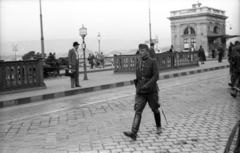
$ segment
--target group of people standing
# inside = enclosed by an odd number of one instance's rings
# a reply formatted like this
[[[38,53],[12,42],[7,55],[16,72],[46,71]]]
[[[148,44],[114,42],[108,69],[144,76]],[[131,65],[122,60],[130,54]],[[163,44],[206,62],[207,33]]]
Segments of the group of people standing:
[[[230,71],[231,79],[231,83],[229,83],[229,87],[230,85],[232,88],[231,96],[235,98],[237,96],[237,92],[240,92],[240,43],[239,41],[235,41],[235,44],[231,43],[230,44],[229,49],[228,60],[230,64]]]

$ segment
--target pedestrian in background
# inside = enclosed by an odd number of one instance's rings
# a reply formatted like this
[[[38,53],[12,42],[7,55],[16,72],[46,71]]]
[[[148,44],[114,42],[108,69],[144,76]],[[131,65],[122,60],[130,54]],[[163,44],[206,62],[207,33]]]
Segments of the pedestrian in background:
[[[224,53],[223,45],[219,45],[221,46],[218,48],[218,62],[222,62],[223,53]]]
[[[174,67],[175,65],[175,57],[173,56],[168,57],[171,59],[171,67]],[[169,50],[170,53],[175,53],[175,50],[172,44],[171,47]]]
[[[161,120],[160,112],[159,112],[158,108],[160,107],[158,94],[159,89],[157,83],[157,82],[159,78],[159,70],[158,66],[157,61],[151,58],[149,58],[149,49],[147,45],[145,44],[140,44],[139,46],[140,60],[137,64],[136,67],[136,78],[134,81],[136,89],[135,102],[134,108],[135,114],[132,125],[131,131],[123,132],[126,136],[131,138],[136,141],[137,133],[138,133],[141,121],[142,113],[147,103],[148,103],[154,115],[156,126],[156,133],[158,134],[162,133]]]
[[[75,71],[74,76],[75,77],[70,77],[71,85],[72,88],[77,87],[82,87],[79,84],[79,51],[78,53],[79,44],[78,42],[74,42],[73,44],[73,48],[69,50],[68,54],[69,68],[74,70]]]
[[[198,51],[199,61],[202,63],[200,64],[204,64],[204,63],[206,60],[206,58],[204,50],[202,47],[201,45]]]
[[[169,50],[170,53],[174,53],[175,51],[173,45],[171,45],[171,48]]]
[[[91,53],[89,53],[88,60],[90,65],[90,69],[93,69],[94,63],[94,55]]]
[[[216,50],[214,47],[211,51],[212,51],[212,58],[215,58]]]
[[[230,76],[232,73],[233,66],[231,61],[232,51],[234,46],[232,42],[231,41],[228,49],[228,61],[230,65]]]
[[[99,56],[100,68],[104,68],[104,56],[102,51],[100,55],[99,53]]]
[[[236,41],[232,51],[231,61],[233,66],[233,74],[231,76],[231,86],[233,87],[233,91],[231,93],[232,96],[234,97],[238,96],[237,95],[238,90],[240,93],[240,42],[238,41]]]
[[[156,59],[156,56],[154,48],[154,43],[151,43],[150,46],[150,52],[149,53],[151,58]]]

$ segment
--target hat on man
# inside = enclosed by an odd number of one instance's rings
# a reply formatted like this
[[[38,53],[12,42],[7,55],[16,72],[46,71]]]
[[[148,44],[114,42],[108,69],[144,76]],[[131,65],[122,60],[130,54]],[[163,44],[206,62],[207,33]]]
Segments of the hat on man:
[[[139,44],[139,49],[144,49],[149,50],[149,47],[145,44]]]
[[[74,46],[80,45],[78,42],[74,42],[73,45]]]
[[[154,46],[154,45],[153,41],[151,44],[150,42],[150,46]]]

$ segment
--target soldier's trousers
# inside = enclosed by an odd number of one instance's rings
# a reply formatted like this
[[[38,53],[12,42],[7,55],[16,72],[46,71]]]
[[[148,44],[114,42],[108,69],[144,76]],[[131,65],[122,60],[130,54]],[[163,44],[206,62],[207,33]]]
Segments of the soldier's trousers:
[[[147,103],[148,103],[153,112],[155,112],[160,106],[159,102],[158,101],[158,93],[150,93],[145,94],[136,94],[135,97],[135,102],[134,109],[136,113],[142,114],[143,111]]]

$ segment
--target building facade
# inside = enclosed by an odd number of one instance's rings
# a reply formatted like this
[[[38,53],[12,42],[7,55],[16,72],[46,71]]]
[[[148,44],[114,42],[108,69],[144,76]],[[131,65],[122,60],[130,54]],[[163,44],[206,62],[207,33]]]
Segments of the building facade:
[[[193,45],[196,50],[199,49],[199,46],[202,46],[205,52],[206,56],[210,56],[212,50],[218,48],[222,44],[224,48],[226,45],[226,27],[225,20],[228,18],[225,15],[225,11],[208,7],[200,7],[201,4],[196,5],[194,3],[192,8],[188,9],[173,11],[169,12],[172,13],[168,19],[171,21],[171,36],[172,44],[177,51],[189,51],[189,48]]]

